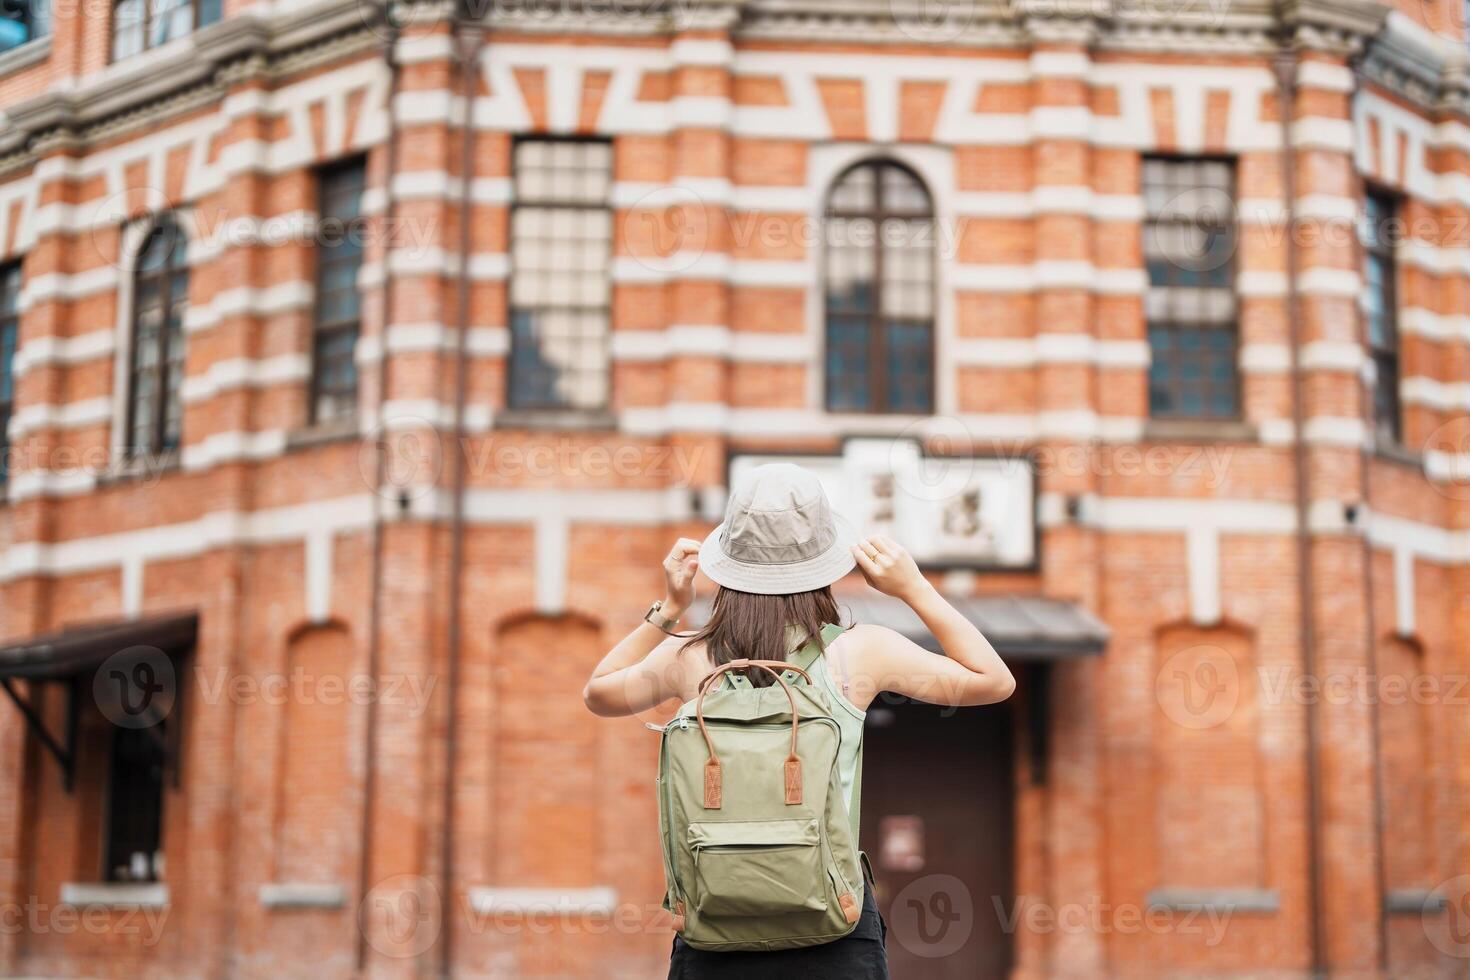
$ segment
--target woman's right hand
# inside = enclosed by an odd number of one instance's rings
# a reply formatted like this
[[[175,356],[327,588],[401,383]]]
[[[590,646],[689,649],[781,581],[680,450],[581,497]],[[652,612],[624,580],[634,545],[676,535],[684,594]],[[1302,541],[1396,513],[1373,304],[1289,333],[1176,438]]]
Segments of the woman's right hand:
[[[861,539],[852,549],[858,567],[868,584],[880,592],[906,601],[928,584],[911,555],[898,543],[883,535],[876,535]]]
[[[666,584],[666,596],[663,603],[663,615],[676,620],[693,603],[693,582],[697,571],[700,542],[689,538],[679,538],[662,563]]]

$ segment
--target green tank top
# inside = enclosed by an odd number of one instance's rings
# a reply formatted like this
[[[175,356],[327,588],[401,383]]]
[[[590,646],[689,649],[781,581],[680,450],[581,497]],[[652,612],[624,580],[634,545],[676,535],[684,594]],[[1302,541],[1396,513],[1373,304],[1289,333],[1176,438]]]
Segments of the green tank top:
[[[840,730],[840,742],[838,755],[839,777],[854,828],[858,827],[861,799],[862,749],[865,713],[850,702],[844,689],[845,681],[834,669],[824,651],[845,630],[841,625],[829,624],[822,629],[822,644],[801,642],[805,635],[796,627],[787,628],[791,650],[788,654],[788,661],[808,671],[814,685],[826,693]]]

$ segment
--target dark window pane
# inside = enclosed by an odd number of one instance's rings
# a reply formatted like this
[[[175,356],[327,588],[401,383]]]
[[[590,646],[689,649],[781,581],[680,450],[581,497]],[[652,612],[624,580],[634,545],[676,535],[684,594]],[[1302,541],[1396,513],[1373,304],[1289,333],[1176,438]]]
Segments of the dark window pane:
[[[110,881],[152,881],[157,879],[161,840],[165,758],[160,729],[165,722],[151,728],[113,727],[108,779],[107,821],[105,845],[105,877]]]
[[[138,250],[134,286],[133,328],[129,393],[129,454],[152,455],[176,449],[180,442],[183,412],[180,394],[184,372],[185,342],[183,322],[188,301],[187,241],[172,220],[159,221]]]
[[[892,323],[887,327],[888,355],[888,389],[891,411],[924,413],[932,410],[932,348],[930,324]]]
[[[354,354],[360,328],[361,300],[358,282],[364,256],[363,245],[370,230],[360,211],[366,183],[366,163],[361,157],[322,169],[318,176],[318,233],[315,324],[309,409],[313,423],[348,418],[355,414],[358,382]]]
[[[0,485],[7,481],[10,468],[10,449],[7,426],[13,413],[14,391],[14,357],[18,341],[19,322],[18,313],[19,295],[21,287],[21,272],[19,262],[0,267]]]
[[[1375,418],[1375,433],[1382,442],[1396,443],[1402,440],[1402,410],[1399,397],[1399,343],[1397,329],[1397,274],[1395,250],[1397,235],[1398,212],[1396,200],[1389,194],[1370,191],[1365,197],[1362,227],[1364,288],[1360,301],[1369,348],[1376,370],[1372,399]]]

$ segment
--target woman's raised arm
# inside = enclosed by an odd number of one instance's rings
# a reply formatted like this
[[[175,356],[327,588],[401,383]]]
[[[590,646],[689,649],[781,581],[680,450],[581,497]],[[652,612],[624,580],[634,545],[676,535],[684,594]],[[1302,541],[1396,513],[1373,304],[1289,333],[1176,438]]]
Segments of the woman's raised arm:
[[[591,711],[601,716],[624,716],[644,711],[680,695],[685,667],[678,656],[681,642],[645,620],[617,643],[596,666],[583,692],[584,702]],[[668,620],[678,620],[693,601],[693,578],[697,572],[699,542],[682,537],[662,562],[667,589],[659,612]]]
[[[886,536],[864,538],[853,550],[859,569],[872,587],[907,603],[932,633],[946,656],[937,656],[893,630],[877,626],[857,626],[851,632],[854,674],[853,680],[864,700],[863,707],[880,691],[887,690],[930,703],[955,706],[988,704],[1005,700],[1015,690],[1014,676],[987,639],[926,580],[907,551]]]

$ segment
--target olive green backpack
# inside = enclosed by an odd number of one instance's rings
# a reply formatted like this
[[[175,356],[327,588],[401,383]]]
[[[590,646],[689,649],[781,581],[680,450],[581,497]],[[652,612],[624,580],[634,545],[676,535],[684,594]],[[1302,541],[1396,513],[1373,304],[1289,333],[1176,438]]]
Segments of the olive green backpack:
[[[822,630],[822,644],[810,641],[788,661],[737,660],[716,669],[701,682],[700,695],[663,728],[657,788],[667,890],[664,905],[672,913],[675,931],[693,948],[722,951],[783,949],[827,943],[851,933],[861,916],[864,883],[857,843],[858,814],[848,814],[839,781],[838,754],[840,733],[825,692],[813,685],[806,670],[842,627],[828,626]],[[777,679],[770,687],[756,687],[737,671],[763,670]]]

